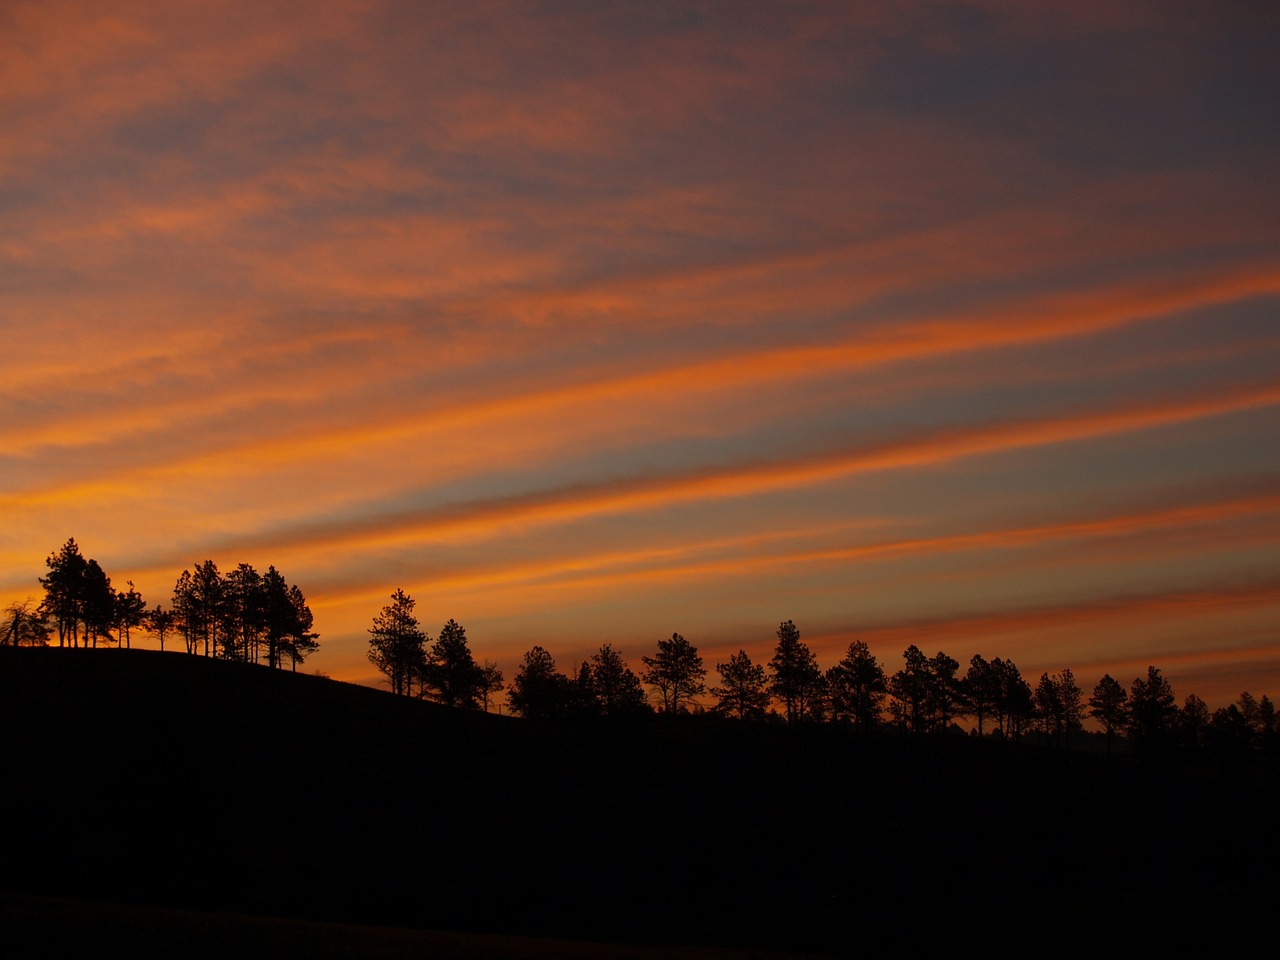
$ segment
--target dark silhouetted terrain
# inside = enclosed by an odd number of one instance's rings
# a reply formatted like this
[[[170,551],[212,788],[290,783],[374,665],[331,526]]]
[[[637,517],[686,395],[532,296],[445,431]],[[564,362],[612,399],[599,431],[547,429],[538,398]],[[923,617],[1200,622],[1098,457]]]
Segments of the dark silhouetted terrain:
[[[1064,927],[1083,937],[1196,919],[1241,928],[1272,891],[1280,794],[1274,777],[1255,769],[1197,770],[958,738],[885,735],[855,740],[843,728],[652,717],[627,724],[543,724],[444,708],[330,680],[184,655],[145,651],[0,648],[4,848],[0,892],[315,921],[634,943],[680,943],[843,953],[967,942],[1012,945]]]

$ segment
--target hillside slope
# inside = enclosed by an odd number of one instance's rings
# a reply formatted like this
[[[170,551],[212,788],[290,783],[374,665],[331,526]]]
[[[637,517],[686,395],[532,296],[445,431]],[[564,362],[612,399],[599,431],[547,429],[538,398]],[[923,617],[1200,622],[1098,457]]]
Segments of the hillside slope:
[[[698,721],[576,726],[464,713],[330,680],[181,655],[141,651],[0,648],[0,717],[6,780],[0,814],[8,827],[0,890],[274,916],[621,941],[681,942],[830,950],[943,942],[956,937],[1024,937],[1068,918],[1078,929],[1117,930],[1153,914],[1245,915],[1263,862],[1275,863],[1277,790],[1255,776],[1230,778],[970,740],[879,737],[857,742],[842,730]]]

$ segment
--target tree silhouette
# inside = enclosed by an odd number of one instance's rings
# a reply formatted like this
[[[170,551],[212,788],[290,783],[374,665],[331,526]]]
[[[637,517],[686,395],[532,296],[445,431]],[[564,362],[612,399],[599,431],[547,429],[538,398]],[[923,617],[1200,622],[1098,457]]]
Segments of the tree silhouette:
[[[110,642],[112,629],[116,616],[116,594],[111,585],[110,579],[95,559],[88,559],[84,569],[81,602],[81,614],[86,632],[86,643],[96,647],[100,639]]]
[[[53,621],[58,634],[59,646],[77,646],[79,626],[83,618],[85,572],[87,564],[74,538],[69,538],[58,552],[45,559],[49,574],[38,579],[45,591],[42,609]]]
[[[277,628],[283,629],[275,642],[278,653],[274,661],[274,666],[282,666],[285,658],[289,659],[292,670],[296,671],[297,665],[318,648],[318,634],[312,632],[313,616],[299,587],[290,584],[287,591],[288,611],[282,614],[286,619],[283,624],[269,621],[268,628],[272,637]]]
[[[1259,700],[1258,711],[1258,731],[1261,744],[1265,749],[1274,746],[1277,736],[1280,732],[1280,719],[1274,704],[1265,693]]]
[[[575,672],[567,677],[565,711],[566,715],[582,718],[599,718],[602,714],[596,698],[594,679],[589,661],[584,660],[578,664]]]
[[[940,650],[929,662],[929,710],[934,728],[947,729],[962,708],[962,701],[959,681],[956,675],[959,667],[959,662]]]
[[[1168,744],[1174,729],[1176,718],[1176,700],[1171,686],[1156,667],[1149,665],[1146,678],[1135,678],[1129,692],[1128,730],[1141,751],[1148,753],[1158,751]]]
[[[496,663],[485,660],[480,669],[480,691],[484,712],[489,712],[491,696],[504,689],[504,676]]]
[[[426,659],[424,674],[425,685],[432,699],[451,707],[478,708],[483,697],[481,669],[475,662],[468,645],[464,628],[451,618],[442,628],[440,635],[432,645]]]
[[[221,637],[224,658],[256,663],[266,623],[266,599],[263,578],[252,565],[241,563],[225,576],[222,587],[223,601],[220,607],[219,633]]]
[[[565,710],[569,684],[568,678],[556,670],[554,659],[543,647],[535,645],[524,657],[508,690],[508,704],[513,712],[532,719],[560,716]]]
[[[895,701],[891,709],[898,723],[914,732],[924,732],[948,727],[960,707],[960,686],[955,675],[959,665],[957,661],[940,651],[932,658],[927,658],[913,643],[904,653],[904,666],[889,679],[889,692]]]
[[[674,633],[670,639],[659,641],[657,656],[641,658],[646,668],[642,675],[642,680],[657,690],[662,700],[664,712],[673,715],[679,713],[681,702],[691,700],[706,691],[704,681],[706,673],[702,658],[697,654],[697,649],[678,633]]]
[[[1070,667],[1062,667],[1062,671],[1053,680],[1057,688],[1057,700],[1061,709],[1062,727],[1062,746],[1071,746],[1071,733],[1082,729],[1084,725],[1084,692],[1075,681],[1075,676]]]
[[[1110,756],[1115,733],[1127,724],[1127,694],[1122,685],[1108,674],[1105,674],[1096,685],[1088,702],[1090,715],[1102,725],[1106,738],[1106,752]]]
[[[724,663],[716,663],[716,669],[721,679],[721,686],[713,687],[709,692],[717,699],[716,712],[740,719],[756,719],[764,717],[771,700],[766,674],[763,665],[755,664],[744,650],[740,650]]]
[[[370,633],[368,660],[386,676],[395,695],[411,695],[413,678],[421,676],[425,663],[425,637],[414,614],[415,600],[398,588],[392,595],[391,600],[374,618]]]
[[[647,709],[647,703],[640,680],[627,664],[619,652],[606,642],[590,659],[589,665],[592,693],[597,713],[607,717],[633,714]]]
[[[1033,692],[1012,660],[997,658],[991,661],[992,681],[996,696],[994,703],[995,714],[1001,737],[1015,741],[1019,740],[1026,726],[1034,716]]]
[[[1176,719],[1177,737],[1182,747],[1191,750],[1196,750],[1203,746],[1207,740],[1211,719],[1211,714],[1206,703],[1195,694],[1190,694],[1185,699]]]
[[[777,642],[774,655],[769,664],[772,675],[770,686],[771,694],[783,702],[787,721],[792,722],[809,714],[821,692],[822,674],[817,665],[816,658],[808,646],[801,641],[799,630],[790,619],[779,624],[777,632]]]
[[[128,590],[117,593],[114,622],[119,634],[120,641],[127,648],[131,646],[131,631],[146,624],[147,617],[147,606],[141,595],[136,589],[132,580],[127,581]]]
[[[903,652],[904,666],[889,678],[888,689],[893,701],[891,711],[898,725],[914,732],[921,732],[929,728],[928,703],[928,694],[930,682],[928,661],[926,656],[914,643]]]
[[[1083,715],[1083,695],[1076,683],[1071,670],[1067,668],[1050,678],[1047,673],[1043,674],[1033,696],[1037,717],[1040,721],[1045,737],[1057,746],[1064,747],[1068,746],[1071,731],[1080,728]]]
[[[175,585],[172,602],[172,608],[186,639],[188,653],[198,653],[202,643],[204,656],[210,656],[216,649],[219,638],[219,627],[224,623],[223,612],[225,596],[224,585],[216,564],[211,560],[207,560],[190,570],[184,570]]]
[[[960,681],[961,698],[966,712],[976,720],[978,736],[984,736],[984,721],[994,713],[1000,692],[997,675],[991,664],[980,655],[976,654],[971,658],[969,669]]]
[[[259,628],[256,635],[265,642],[267,662],[269,667],[282,667],[285,659],[289,659],[294,666],[317,648],[316,635],[311,632],[313,616],[300,589],[295,585],[290,585],[274,566],[270,566],[258,583],[259,596],[255,608],[259,617]],[[259,655],[255,650],[253,660],[257,660]]]
[[[853,641],[849,645],[843,658],[826,672],[827,686],[833,719],[849,719],[853,724],[856,733],[861,733],[879,722],[888,685],[883,668],[871,653],[864,641]]]
[[[45,617],[38,603],[32,597],[22,601],[9,604],[3,612],[3,618],[0,622],[0,645],[21,646],[46,646],[48,641],[49,630]]]
[[[1208,729],[1206,733],[1216,752],[1224,756],[1244,757],[1255,750],[1271,751],[1275,749],[1278,723],[1275,706],[1267,695],[1256,700],[1250,692],[1244,691],[1236,702],[1214,712]]]
[[[158,604],[147,613],[146,628],[158,638],[161,651],[165,651],[165,636],[176,626],[176,618],[172,611],[168,611]]]

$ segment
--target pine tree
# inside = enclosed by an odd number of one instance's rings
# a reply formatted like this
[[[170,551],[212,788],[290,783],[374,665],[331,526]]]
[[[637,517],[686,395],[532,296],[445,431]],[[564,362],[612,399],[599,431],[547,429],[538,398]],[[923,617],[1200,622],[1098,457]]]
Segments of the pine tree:
[[[483,709],[487,713],[489,709],[492,695],[504,689],[504,676],[496,663],[485,660],[480,670],[480,690]]]
[[[593,694],[600,713],[605,717],[632,714],[647,710],[647,703],[641,682],[619,653],[606,642],[590,659]]]
[[[370,635],[368,658],[387,678],[395,695],[411,695],[413,680],[421,675],[425,662],[425,637],[413,612],[416,601],[398,588],[392,595],[391,601],[376,615],[369,631]]]
[[[508,703],[512,711],[530,719],[562,716],[567,706],[569,679],[557,670],[552,656],[542,647],[537,645],[525,654],[508,690]]]
[[[992,715],[999,692],[996,675],[991,664],[980,655],[976,654],[971,659],[969,669],[960,682],[961,694],[966,712],[976,719],[978,736],[984,736],[984,720]]]
[[[883,700],[888,688],[883,668],[871,653],[864,641],[854,641],[849,644],[845,656],[826,673],[827,685],[834,720],[847,719],[853,723],[856,733],[861,733],[879,722],[883,706]]]
[[[78,646],[78,633],[83,614],[84,576],[87,563],[73,537],[69,538],[58,552],[49,556],[45,561],[49,573],[38,579],[45,591],[45,597],[41,605],[42,612],[53,620],[59,639],[59,646]]]
[[[425,683],[433,699],[448,706],[476,709],[480,706],[482,678],[480,668],[475,662],[467,642],[465,629],[451,618],[443,627],[438,638],[432,645],[426,660]]]
[[[143,626],[147,620],[147,606],[140,593],[136,589],[132,580],[127,581],[128,590],[116,594],[115,626],[117,626],[120,640],[127,648],[131,646],[131,633],[133,629]]]
[[[822,675],[814,655],[807,645],[801,641],[799,630],[792,621],[788,620],[779,624],[775,653],[769,664],[772,675],[770,686],[771,693],[784,704],[787,721],[792,722],[809,714],[815,700],[820,695]]]
[[[771,700],[766,673],[763,665],[755,664],[744,650],[740,650],[726,662],[715,664],[721,679],[721,685],[710,689],[711,695],[717,698],[716,712],[740,719],[756,719],[764,717]]]
[[[1177,709],[1175,696],[1171,686],[1156,667],[1149,665],[1146,678],[1135,678],[1129,692],[1128,729],[1139,749],[1145,753],[1157,752],[1167,744],[1174,729]]]
[[[646,668],[642,675],[643,681],[656,689],[662,700],[664,712],[673,715],[678,713],[683,701],[690,701],[705,691],[705,668],[696,648],[677,632],[670,639],[659,641],[657,656],[641,658]]]

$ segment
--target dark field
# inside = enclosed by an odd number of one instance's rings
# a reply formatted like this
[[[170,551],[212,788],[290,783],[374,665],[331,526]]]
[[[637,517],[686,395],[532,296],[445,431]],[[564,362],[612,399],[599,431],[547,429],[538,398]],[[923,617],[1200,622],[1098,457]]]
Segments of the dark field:
[[[1197,769],[956,738],[852,737],[840,728],[649,718],[627,724],[542,724],[455,711],[325,679],[194,657],[143,651],[2,648],[0,652],[4,849],[0,879],[6,929],[99,943],[140,936],[188,956],[677,956],[596,944],[663,944],[841,954],[976,944],[1001,956],[1033,943],[1039,953],[1076,952],[1097,937],[1149,942],[1217,929],[1239,935],[1273,907],[1279,791],[1273,771],[1240,768]]]

